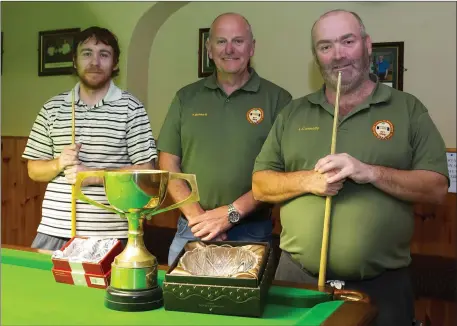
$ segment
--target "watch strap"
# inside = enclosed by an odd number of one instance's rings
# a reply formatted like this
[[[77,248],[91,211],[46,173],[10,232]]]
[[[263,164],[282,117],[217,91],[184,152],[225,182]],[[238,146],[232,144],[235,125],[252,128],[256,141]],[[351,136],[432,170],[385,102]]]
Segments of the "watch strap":
[[[228,211],[229,213],[233,212],[237,212],[237,211],[233,204],[229,204],[228,207]]]

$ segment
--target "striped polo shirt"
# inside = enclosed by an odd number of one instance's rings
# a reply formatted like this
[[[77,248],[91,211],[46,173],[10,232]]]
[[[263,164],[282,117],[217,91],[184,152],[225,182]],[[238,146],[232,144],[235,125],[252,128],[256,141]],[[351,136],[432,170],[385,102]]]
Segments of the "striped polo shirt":
[[[82,144],[78,158],[86,167],[99,169],[114,169],[132,165],[147,163],[157,158],[157,152],[147,113],[141,102],[131,94],[120,89],[112,82],[105,97],[96,105],[89,107],[79,99],[79,82],[75,87],[75,142]],[[64,147],[71,144],[72,110],[72,92],[68,91],[55,96],[44,104],[35,121],[22,157],[29,160],[50,160],[59,157]],[[62,172],[48,183],[42,206],[42,218],[37,231],[49,235],[67,238],[71,238],[71,187]],[[126,220],[113,213],[96,207],[84,202],[76,200],[76,235],[81,236],[127,238],[128,226]],[[82,189],[85,195],[103,204],[108,204],[103,186],[87,186]]]

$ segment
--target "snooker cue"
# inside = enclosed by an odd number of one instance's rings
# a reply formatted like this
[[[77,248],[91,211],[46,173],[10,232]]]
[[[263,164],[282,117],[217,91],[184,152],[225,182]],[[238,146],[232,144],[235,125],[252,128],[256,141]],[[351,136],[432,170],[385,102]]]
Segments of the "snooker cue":
[[[72,237],[76,236],[76,210],[75,189],[75,184],[72,185],[71,206],[71,235]],[[74,105],[75,99],[75,92],[73,88],[72,93],[72,127],[71,131],[72,143],[73,146],[75,143],[75,103]]]
[[[328,245],[329,231],[331,210],[331,206],[332,196],[327,196],[326,199],[323,232],[322,245],[321,249],[320,266],[318,282],[318,286],[323,288],[325,286],[325,282],[327,265]],[[335,105],[333,125],[331,147],[331,154],[335,154],[336,145],[337,127],[339,111],[340,86],[341,84],[341,71],[339,71],[338,76]]]

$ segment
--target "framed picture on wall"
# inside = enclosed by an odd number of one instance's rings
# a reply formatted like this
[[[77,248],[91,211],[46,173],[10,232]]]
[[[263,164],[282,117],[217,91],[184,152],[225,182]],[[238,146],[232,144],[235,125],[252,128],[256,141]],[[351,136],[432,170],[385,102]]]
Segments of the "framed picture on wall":
[[[38,75],[41,76],[70,75],[73,73],[73,42],[76,34],[80,32],[80,28],[73,28],[69,29],[65,29],[49,31],[43,31],[39,32],[38,63]]]
[[[209,32],[210,28],[199,28],[199,36],[198,59],[198,78],[206,77],[212,74],[215,68],[214,61],[209,58],[205,45],[206,42],[209,36]]]
[[[404,55],[404,42],[385,42],[381,43],[372,43],[372,61],[370,65],[370,72],[376,74],[382,83],[399,90],[403,90]]]

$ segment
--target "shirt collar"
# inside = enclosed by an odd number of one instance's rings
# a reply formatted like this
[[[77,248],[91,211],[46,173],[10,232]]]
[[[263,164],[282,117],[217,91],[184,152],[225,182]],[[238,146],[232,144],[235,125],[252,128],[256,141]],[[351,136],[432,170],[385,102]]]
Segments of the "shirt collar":
[[[370,104],[374,104],[383,102],[387,102],[390,98],[392,93],[392,88],[379,82],[379,77],[373,74],[369,75],[370,80],[376,83],[375,89],[370,96],[368,100]],[[313,103],[323,106],[327,101],[325,94],[325,83],[320,90],[309,95],[308,100]]]
[[[251,68],[247,68],[249,69],[250,77],[248,80],[240,89],[250,92],[256,92],[259,90],[260,86],[260,77],[252,67]],[[205,87],[212,89],[216,89],[220,87],[217,80],[216,70],[212,75],[208,76],[205,80]]]
[[[99,106],[100,103],[104,103],[109,102],[120,100],[122,97],[122,90],[116,86],[112,80],[110,82],[110,86],[107,92],[102,100],[95,106]],[[73,89],[69,92],[65,98],[65,102],[71,103],[72,99],[72,92],[74,89],[75,96],[74,100],[78,105],[80,102],[79,94],[80,86],[80,82],[78,82]]]

